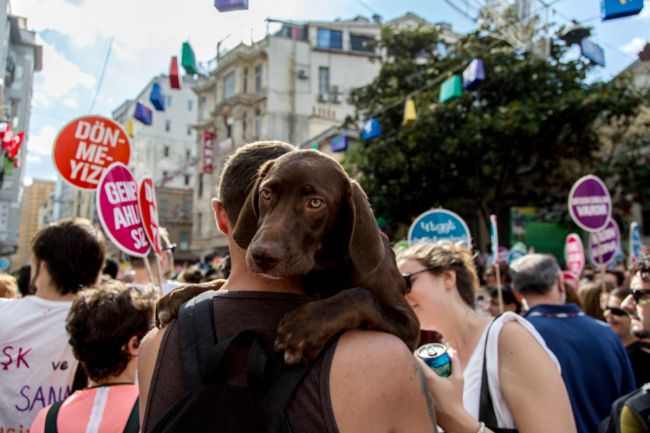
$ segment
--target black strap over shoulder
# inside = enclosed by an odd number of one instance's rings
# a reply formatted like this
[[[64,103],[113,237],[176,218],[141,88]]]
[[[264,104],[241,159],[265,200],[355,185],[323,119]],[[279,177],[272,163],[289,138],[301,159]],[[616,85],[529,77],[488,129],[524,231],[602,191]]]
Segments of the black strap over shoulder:
[[[140,429],[139,422],[139,398],[137,398],[131,411],[123,432],[124,433],[138,433]]]
[[[44,429],[44,433],[58,433],[57,425],[57,421],[58,413],[63,403],[63,399],[51,405],[47,413],[45,421]]]
[[[200,387],[207,377],[207,362],[210,352],[216,343],[216,331],[214,321],[213,298],[216,291],[207,291],[184,303],[181,307],[179,313],[180,340],[183,369],[183,378],[186,391]]]
[[[494,409],[493,403],[489,389],[489,383],[487,371],[487,347],[491,328],[494,323],[500,316],[499,314],[492,320],[487,329],[484,350],[481,385],[479,405],[479,421],[484,422],[486,426],[496,433],[517,433],[516,429],[499,428]]]

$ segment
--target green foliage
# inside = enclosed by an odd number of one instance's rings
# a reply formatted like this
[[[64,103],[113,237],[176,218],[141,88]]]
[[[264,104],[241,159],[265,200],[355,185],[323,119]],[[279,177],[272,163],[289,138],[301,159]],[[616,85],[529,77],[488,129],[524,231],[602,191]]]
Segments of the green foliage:
[[[615,183],[623,179],[633,188],[636,180],[618,174],[633,172],[627,164],[639,166],[640,159],[620,158],[630,152],[613,152],[618,156],[608,162],[604,160],[598,126],[635,117],[645,96],[632,90],[626,80],[614,80],[608,83],[586,81],[586,75],[591,66],[581,60],[564,60],[565,48],[561,43],[551,43],[550,58],[545,59],[514,49],[504,42],[478,32],[464,36],[456,44],[446,45],[435,30],[420,29],[397,32],[384,28],[381,43],[387,54],[379,74],[373,82],[352,92],[351,99],[357,110],[356,117],[350,122],[360,122],[372,115],[380,119],[384,136],[349,150],[344,164],[360,179],[377,213],[394,224],[410,224],[413,217],[432,207],[445,207],[466,215],[480,215],[484,222],[490,213],[498,214],[512,206],[549,206],[565,202],[571,184],[582,175],[590,172],[602,176]],[[477,91],[464,93],[462,97],[442,105],[437,104],[440,81],[452,70],[458,73],[476,56],[485,62],[487,79]],[[412,92],[419,116],[413,127],[402,127],[403,102]]]

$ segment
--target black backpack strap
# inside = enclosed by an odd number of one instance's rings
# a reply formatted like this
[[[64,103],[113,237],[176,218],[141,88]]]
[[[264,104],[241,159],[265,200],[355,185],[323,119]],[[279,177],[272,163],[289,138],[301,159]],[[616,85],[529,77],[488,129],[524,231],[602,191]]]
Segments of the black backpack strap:
[[[270,389],[269,393],[278,406],[285,411],[287,409],[295,391],[302,381],[307,372],[309,371],[312,365],[301,364],[295,365],[285,365],[276,384]]]
[[[479,421],[484,422],[486,426],[493,428],[498,426],[491,396],[489,390],[487,367],[487,348],[490,330],[494,322],[499,316],[496,316],[491,322],[488,327],[485,340],[482,373],[479,408]]]
[[[123,432],[124,433],[138,433],[140,429],[139,426],[139,398],[137,398],[131,411]]]
[[[179,310],[180,343],[184,385],[186,390],[195,389],[203,383],[207,373],[207,360],[211,350],[216,342],[216,331],[214,321],[213,298],[216,291],[207,291],[184,303]]]
[[[51,405],[47,413],[45,421],[44,429],[44,433],[58,433],[57,425],[57,421],[58,413],[63,403],[63,399]]]

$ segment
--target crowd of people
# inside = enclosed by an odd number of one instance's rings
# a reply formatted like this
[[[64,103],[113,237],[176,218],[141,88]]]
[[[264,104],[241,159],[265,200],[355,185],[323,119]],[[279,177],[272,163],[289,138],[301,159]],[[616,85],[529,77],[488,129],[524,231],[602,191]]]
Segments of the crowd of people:
[[[417,316],[423,331],[434,331],[449,348],[452,366],[450,377],[441,377],[413,355],[398,337],[376,331],[353,329],[339,334],[305,372],[285,404],[287,422],[293,432],[432,432],[438,427],[447,432],[594,432],[647,431],[648,413],[635,419],[631,398],[650,398],[644,387],[650,380],[650,257],[642,258],[633,269],[585,274],[577,287],[570,286],[554,256],[532,253],[499,267],[498,278],[495,265],[480,268],[470,250],[454,244],[421,242],[397,251],[396,260],[406,284],[405,297]],[[300,279],[275,280],[249,270],[246,264],[246,251],[233,238],[233,228],[261,165],[296,148],[282,142],[260,142],[241,147],[228,159],[221,176],[217,198],[212,202],[216,223],[228,240],[229,257],[223,270],[206,273],[194,267],[174,276],[173,245],[163,234],[163,257],[130,258],[131,272],[123,272],[114,260],[105,258],[103,235],[85,219],[64,219],[41,229],[33,237],[29,277],[0,276],[0,432],[143,432],[174,431],[173,413],[193,402],[184,371],[195,354],[188,352],[184,331],[176,319],[158,329],[154,324],[156,300],[185,283],[209,288],[212,280],[226,278],[219,290],[210,294],[211,323],[201,323],[199,329],[212,330],[217,341],[225,341],[252,328],[260,335],[260,346],[273,347],[277,327],[285,313],[311,301]],[[251,381],[245,352],[237,351],[225,380],[242,387]],[[194,414],[194,422],[209,423],[215,413]],[[162,279],[153,286],[150,270],[159,264]]]

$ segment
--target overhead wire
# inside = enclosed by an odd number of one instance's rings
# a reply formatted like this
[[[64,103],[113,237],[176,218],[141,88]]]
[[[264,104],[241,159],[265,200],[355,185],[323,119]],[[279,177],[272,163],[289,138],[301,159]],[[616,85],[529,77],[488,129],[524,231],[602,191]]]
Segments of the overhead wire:
[[[95,91],[89,107],[87,112],[90,114],[94,107],[95,103],[103,82],[107,66],[112,50],[112,46],[114,38],[112,36],[109,40],[108,47],[105,56],[101,71],[99,77]]]

